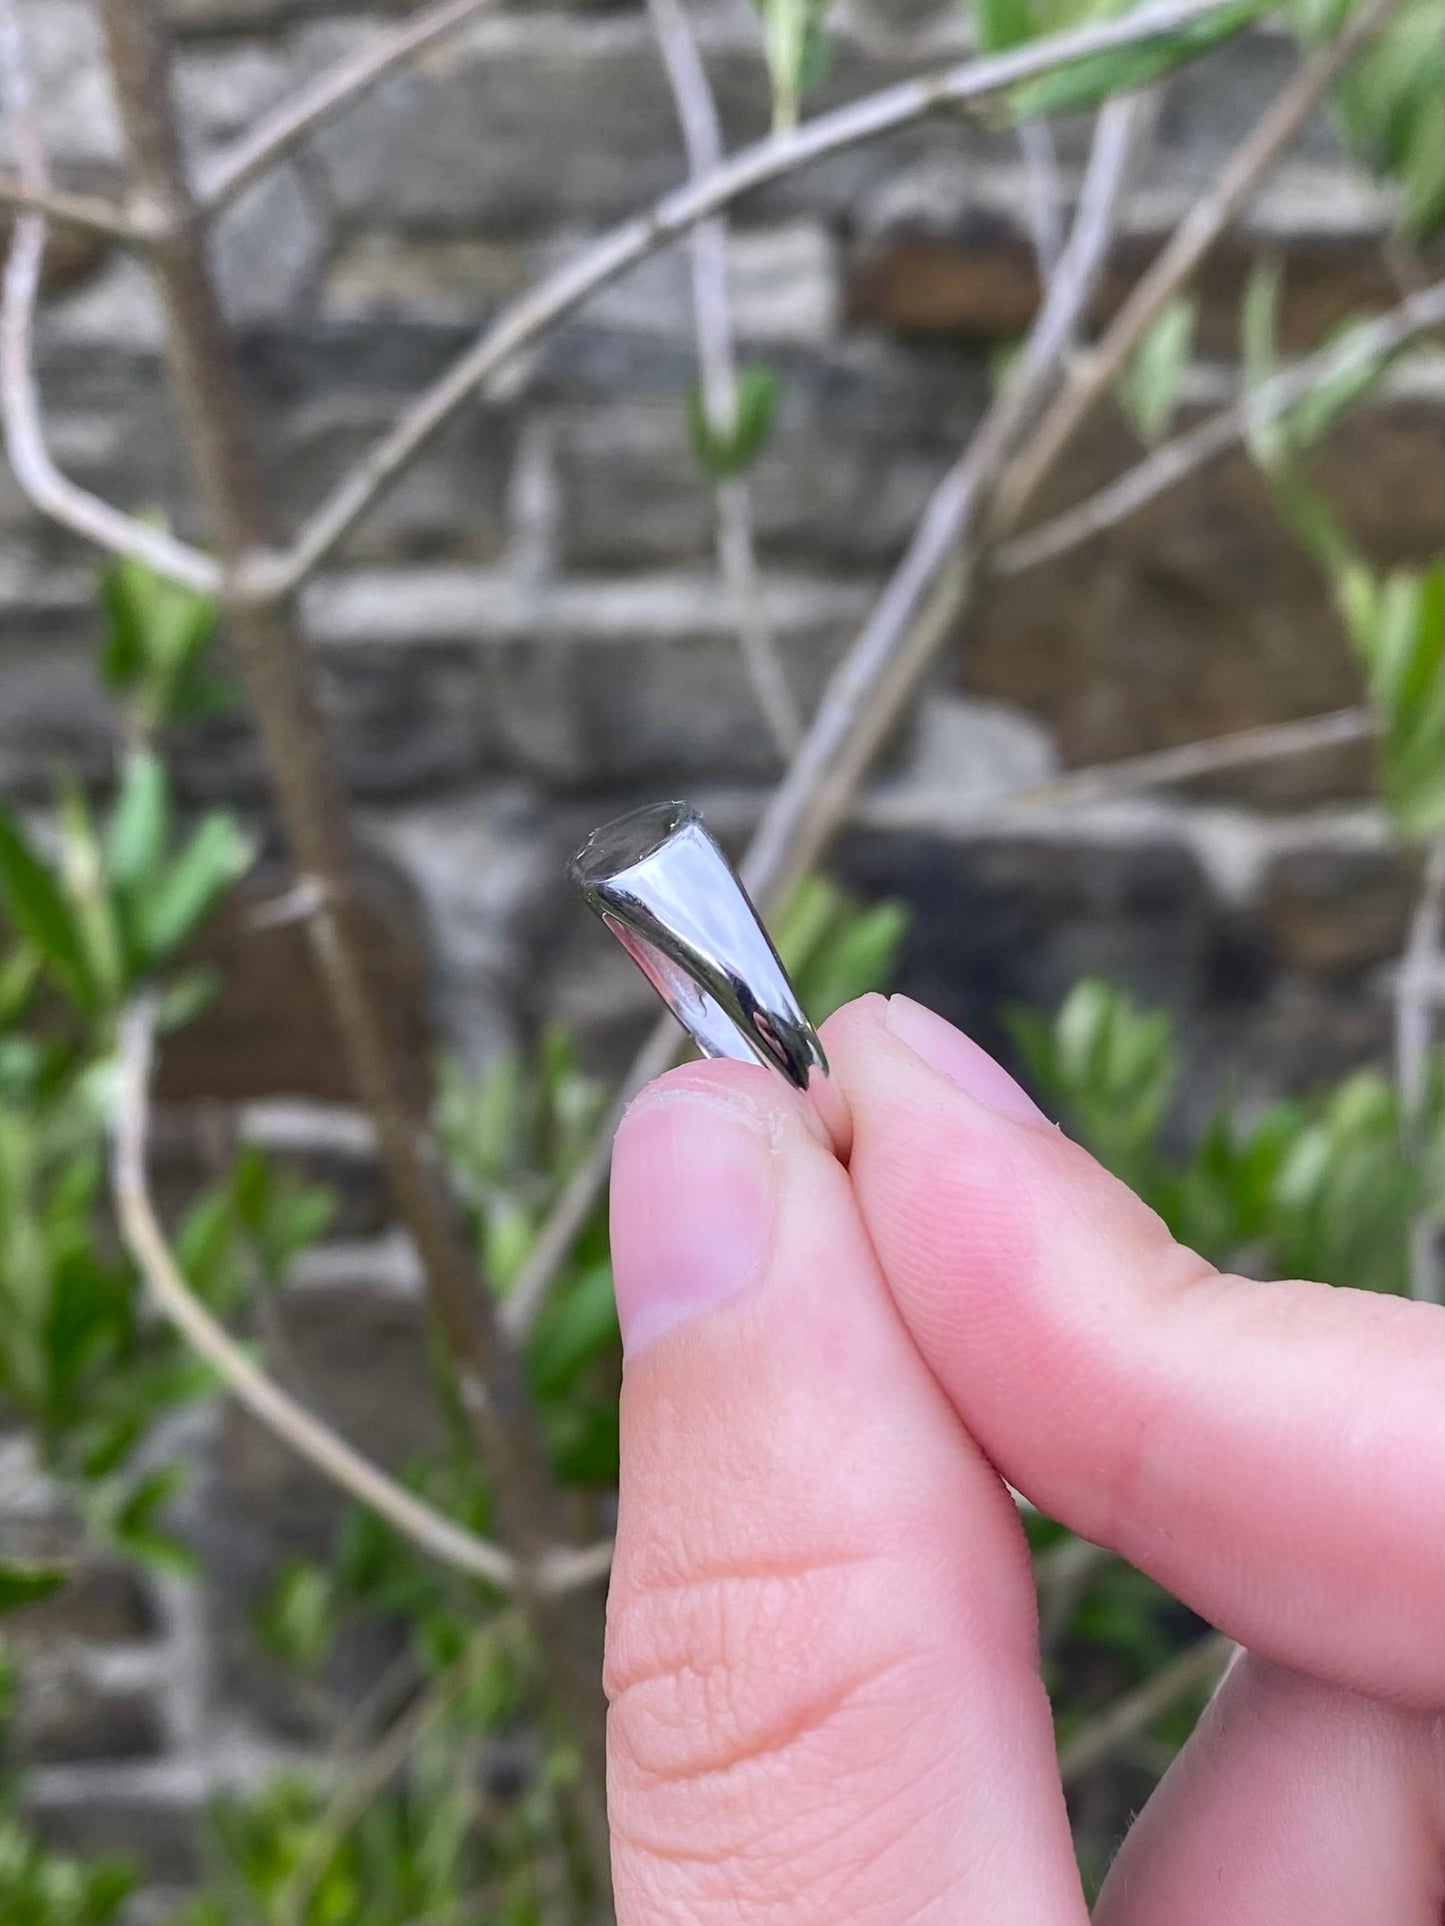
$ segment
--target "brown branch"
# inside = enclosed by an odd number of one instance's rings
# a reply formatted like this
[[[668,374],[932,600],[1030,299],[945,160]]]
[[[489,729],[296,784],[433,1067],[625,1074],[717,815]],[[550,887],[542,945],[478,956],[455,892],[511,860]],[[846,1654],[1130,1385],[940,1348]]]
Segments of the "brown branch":
[[[1229,0],[1160,0],[1119,19],[1097,23],[886,89],[744,149],[710,173],[665,195],[647,213],[624,222],[513,304],[414,403],[322,503],[287,551],[273,561],[265,578],[274,594],[290,593],[320,565],[446,423],[519,352],[621,274],[753,189],[941,110],[1007,91],[1016,84],[1093,54],[1147,41],[1222,10]]]
[[[918,532],[853,649],[833,679],[823,705],[749,851],[744,877],[763,898],[811,863],[843,816],[872,751],[882,741],[966,605],[975,569],[960,537],[976,514],[973,461],[989,433],[994,413],[929,503]],[[1223,232],[1230,211],[1243,203],[1331,78],[1388,14],[1392,0],[1381,0],[1352,23],[1338,41],[1290,83],[1227,164],[1199,219],[1185,222],[1191,237],[1187,251],[1169,246],[1150,271],[1150,300],[1130,303],[1105,340],[1121,367],[1145,330]],[[507,1307],[509,1327],[525,1329],[596,1203],[610,1167],[610,1137],[633,1093],[672,1062],[679,1045],[671,1019],[662,1018],[628,1070],[594,1145],[578,1167],[542,1231]],[[1015,474],[1039,467],[1038,448],[1059,433],[1060,409],[1074,409],[1073,393],[1101,394],[1108,381],[1094,383],[1094,361],[1079,391],[1061,390],[1012,466]],[[1053,327],[1053,353],[1061,358],[1082,303],[1066,327]],[[997,507],[1011,484],[1007,476],[991,513],[1000,534],[1012,523]],[[835,752],[862,716],[850,755]],[[1038,344],[1048,315],[1048,301],[1030,340]],[[1028,497],[1015,489],[1015,516]],[[1064,278],[1063,268],[1049,290],[1054,296]],[[1082,203],[1074,231],[1078,234],[1085,214]]]
[[[1278,724],[1270,724],[1093,766],[1017,790],[982,805],[967,801],[952,815],[942,797],[881,793],[861,798],[851,819],[870,828],[895,829],[983,825],[996,816],[1017,809],[1073,810],[1145,790],[1167,787],[1371,739],[1379,729],[1372,711],[1360,706]]]
[[[1166,1712],[1197,1691],[1213,1688],[1222,1676],[1235,1649],[1231,1640],[1213,1633],[1189,1648],[1183,1655],[1092,1720],[1059,1750],[1059,1774],[1066,1788],[1133,1741]]]
[[[46,214],[30,210],[15,219],[0,297],[0,408],[7,456],[23,494],[39,511],[105,549],[136,558],[190,586],[209,592],[218,586],[219,572],[209,556],[126,514],[69,480],[54,463],[46,440],[33,362],[33,334],[45,245]],[[0,0],[0,87],[12,133],[21,183],[38,211],[50,200],[48,170],[32,96],[15,0]]]
[[[329,1480],[383,1519],[428,1555],[497,1587],[512,1588],[516,1579],[515,1562],[508,1553],[456,1525],[384,1473],[262,1371],[189,1289],[157,1220],[146,1174],[150,1076],[154,1039],[154,1011],[144,999],[129,1008],[121,1022],[118,1054],[119,1084],[113,1130],[113,1188],[123,1237],[159,1309],[255,1419]]]
[[[104,198],[61,189],[49,184],[42,185],[15,175],[0,175],[0,203],[21,211],[41,214],[49,221],[77,227],[115,239],[132,242],[146,239],[145,229],[124,208]]]
[[[719,481],[714,489],[719,566],[733,609],[744,666],[763,719],[784,762],[796,749],[802,730],[798,709],[777,654],[764,607],[752,529],[751,495],[746,480],[736,475]],[[689,247],[702,407],[711,431],[727,438],[737,422],[738,389],[728,292],[728,230],[725,218],[719,216],[700,222],[691,232]],[[649,11],[681,126],[690,180],[703,178],[723,163],[723,143],[716,106],[695,38],[680,0],[649,0]]]
[[[1061,375],[1072,336],[1103,270],[1137,137],[1153,105],[1136,96],[1113,100],[1102,109],[1072,231],[1034,326],[1002,392],[965,452],[931,497],[912,542],[852,647],[831,679],[805,742],[769,803],[742,865],[743,879],[760,904],[773,904],[816,859],[827,839],[846,817],[857,784],[941,645],[974,572],[977,548],[997,478],[1031,419]]]
[[[322,76],[238,138],[204,167],[194,198],[211,215],[234,200],[246,187],[312,136],[325,123],[354,104],[380,82],[485,7],[492,0],[441,0],[371,47]]]
[[[1257,191],[1259,184],[1297,135],[1339,73],[1360,53],[1393,12],[1399,0],[1375,0],[1351,16],[1333,41],[1310,58],[1272,103],[1231,157],[1210,192],[1195,202],[1147,271],[1135,285],[1096,348],[1079,365],[1076,379],[1064,385],[1027,451],[1000,489],[993,511],[994,528],[1003,533],[1013,528],[1098,400],[1115,386],[1134,348]]]
[[[103,0],[100,9],[134,190],[160,216],[152,253],[164,315],[172,380],[201,488],[226,564],[224,588],[230,630],[248,685],[297,868],[317,883],[321,900],[308,925],[352,1077],[371,1118],[392,1197],[418,1251],[433,1313],[451,1355],[462,1403],[491,1477],[501,1535],[516,1562],[517,1594],[540,1646],[547,1678],[572,1727],[585,1766],[578,1794],[597,1883],[607,1888],[603,1705],[596,1664],[569,1603],[541,1590],[536,1575],[550,1546],[563,1541],[558,1501],[517,1358],[499,1330],[493,1297],[476,1268],[434,1145],[405,1099],[410,1076],[368,966],[365,929],[359,918],[351,824],[320,722],[311,668],[289,605],[263,606],[243,589],[269,532],[255,450],[177,135],[169,43],[159,0]]]
[[[515,1641],[515,1626],[506,1615],[496,1620],[475,1636],[463,1654],[437,1676],[392,1723],[335,1793],[326,1810],[276,1895],[275,1914],[278,1926],[302,1926],[317,1887],[347,1836],[388,1783],[403,1766],[430,1726],[437,1721],[509,1636]]]
[[[742,873],[761,902],[773,899],[811,862],[818,846],[844,810],[873,745],[885,736],[942,633],[918,620],[918,611],[975,520],[985,480],[1056,371],[1103,264],[1142,111],[1137,101],[1118,101],[1103,111],[1072,235],[1033,332],[1005,389],[967,451],[936,490],[914,541],[826,692],[822,704],[750,846]],[[683,1043],[672,1018],[661,1018],[630,1066],[598,1131],[540,1232],[503,1311],[509,1330],[523,1332],[530,1326],[560,1266],[596,1206],[609,1169],[612,1137],[631,1096],[674,1061]]]
[[[1386,315],[1275,376],[1190,431],[1162,445],[1116,481],[1105,486],[1077,506],[1000,545],[989,557],[990,572],[1009,577],[1066,553],[1133,515],[1165,492],[1232,452],[1258,428],[1276,420],[1318,386],[1393,355],[1422,335],[1445,324],[1445,282],[1438,282],[1415,293]]]

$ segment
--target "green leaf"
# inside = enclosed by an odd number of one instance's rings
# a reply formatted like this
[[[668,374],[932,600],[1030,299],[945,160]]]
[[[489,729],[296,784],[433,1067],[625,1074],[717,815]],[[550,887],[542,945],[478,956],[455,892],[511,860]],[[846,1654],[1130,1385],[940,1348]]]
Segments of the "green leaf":
[[[0,1033],[18,1023],[25,1013],[32,999],[41,966],[41,959],[35,948],[28,943],[16,944],[0,961]]]
[[[157,1521],[187,1480],[187,1469],[178,1463],[159,1467],[139,1480],[117,1503],[110,1517],[110,1534],[118,1545],[139,1561],[156,1568],[189,1575],[197,1569],[195,1554]]]
[[[1241,311],[1241,338],[1246,392],[1250,394],[1270,380],[1278,371],[1277,334],[1283,271],[1279,258],[1270,256],[1259,261],[1252,270],[1246,288]],[[1281,417],[1270,421],[1250,419],[1247,423],[1246,441],[1252,459],[1266,472],[1274,472],[1284,465],[1289,445]]]
[[[337,1604],[334,1580],[328,1570],[304,1558],[295,1558],[285,1563],[254,1616],[255,1629],[263,1645],[274,1656],[301,1671],[313,1672],[325,1661],[337,1632]]]
[[[906,905],[886,900],[862,910],[849,907],[826,949],[799,975],[799,986],[811,1016],[818,1024],[843,1005],[868,992],[887,989],[894,981],[912,917]]]
[[[1391,353],[1362,358],[1332,374],[1323,377],[1285,413],[1282,426],[1286,440],[1294,452],[1300,455],[1324,440],[1342,418],[1379,386],[1397,357]],[[1370,327],[1369,321],[1352,321],[1336,332],[1330,345],[1347,357],[1350,344]]]
[[[1442,45],[1437,0],[1407,0],[1349,66],[1331,91],[1334,115],[1346,144],[1360,161],[1399,189],[1398,223],[1406,238],[1417,244],[1429,240],[1445,218],[1445,49]],[[1312,21],[1297,0],[1288,10],[1305,41],[1317,41],[1333,24]]]
[[[1119,382],[1117,398],[1140,439],[1151,445],[1161,439],[1169,428],[1174,415],[1182,382],[1191,361],[1198,305],[1192,297],[1178,297],[1164,308],[1137,346]]]
[[[253,846],[231,815],[217,811],[204,819],[173,864],[137,902],[135,910],[136,931],[146,963],[151,967],[164,960],[191,936],[227,888],[240,878],[253,860]]]
[[[36,1603],[54,1594],[67,1582],[69,1574],[63,1566],[25,1562],[0,1555],[0,1614],[6,1614]]]
[[[1421,575],[1400,571],[1380,581],[1361,568],[1351,571],[1340,586],[1339,599],[1354,648],[1365,675],[1369,697],[1382,722],[1379,762],[1384,799],[1399,833],[1412,839],[1433,836],[1445,823],[1445,766],[1440,749],[1445,737],[1445,565],[1438,564]]]
[[[971,9],[978,52],[987,55],[995,54],[1024,43],[1035,37],[1039,30],[1031,0],[972,0]]]
[[[91,970],[79,922],[53,876],[8,813],[0,807],[0,903],[18,933],[34,946],[76,1006],[86,1015],[95,1016],[101,1008],[101,998]]]
[[[173,723],[194,718],[198,708],[205,710],[217,687],[204,672],[204,659],[217,627],[218,610],[211,597],[167,578],[135,558],[124,558],[107,570],[100,580],[99,597],[110,622],[101,657],[101,674],[108,685],[131,700],[140,727],[146,735]]]
[[[65,779],[60,786],[61,870],[63,883],[87,957],[90,973],[107,1005],[114,1005],[121,997],[125,983],[125,965],[118,926],[99,841],[84,793],[76,781]]]
[[[588,1268],[551,1302],[533,1330],[528,1345],[528,1372],[534,1392],[539,1397],[553,1397],[566,1390],[594,1357],[619,1345],[619,1335],[611,1266],[605,1263]]]
[[[734,419],[730,427],[715,428],[707,418],[700,390],[695,387],[688,396],[688,425],[694,453],[703,470],[717,482],[743,474],[759,457],[772,431],[780,394],[780,383],[775,371],[765,366],[757,365],[740,369],[737,376]]]
[[[160,862],[168,839],[170,815],[169,785],[165,767],[150,750],[134,752],[127,760],[106,833],[105,847],[107,868],[114,885],[129,889],[147,880]]]
[[[782,129],[795,125],[802,96],[821,80],[828,60],[829,49],[825,29],[830,0],[754,0],[763,32],[764,54],[773,91],[773,128]]]
[[[1074,985],[1051,1023],[1028,1011],[1009,1012],[1008,1022],[1034,1083],[1063,1111],[1083,1139],[1115,1174],[1147,1194],[1158,1179],[1154,1142],[1174,1097],[1179,1077],[1171,1022],[1166,1013],[1141,1011],[1122,989],[1102,979],[1091,978]]]
[[[1263,0],[1240,0],[1238,5],[1227,7],[1153,40],[1085,57],[1015,89],[1009,99],[1009,110],[1016,120],[1089,108],[1116,94],[1140,88],[1244,30],[1263,13]],[[1111,6],[1103,18],[1128,9]]]

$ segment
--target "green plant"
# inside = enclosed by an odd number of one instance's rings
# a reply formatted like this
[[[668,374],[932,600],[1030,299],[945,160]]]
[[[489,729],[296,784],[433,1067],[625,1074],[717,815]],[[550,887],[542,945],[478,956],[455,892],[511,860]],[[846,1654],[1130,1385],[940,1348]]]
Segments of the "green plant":
[[[1399,1092],[1385,1077],[1365,1069],[1309,1099],[1276,1101],[1252,1111],[1224,1101],[1188,1149],[1170,1149],[1164,1132],[1179,1092],[1180,1068],[1174,1020],[1164,1011],[1143,1011],[1117,986],[1093,978],[1076,985],[1050,1020],[1020,1009],[1010,1022],[1032,1081],[1084,1143],[1162,1215],[1177,1238],[1217,1263],[1264,1276],[1295,1276],[1392,1292],[1408,1290],[1411,1225],[1441,1202],[1442,1113],[1440,1063],[1434,1066],[1427,1119],[1418,1135],[1407,1130]]]

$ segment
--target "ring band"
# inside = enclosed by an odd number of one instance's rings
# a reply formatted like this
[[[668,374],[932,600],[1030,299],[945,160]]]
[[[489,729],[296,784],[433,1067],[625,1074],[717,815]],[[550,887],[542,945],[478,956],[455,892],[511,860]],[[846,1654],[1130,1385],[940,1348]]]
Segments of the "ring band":
[[[845,1099],[831,1077],[823,1047],[739,878],[695,809],[677,801],[640,807],[596,829],[570,861],[569,874],[586,902],[616,936],[705,1056],[757,1062],[774,1070],[812,1102],[838,1155],[846,1157],[852,1126]]]

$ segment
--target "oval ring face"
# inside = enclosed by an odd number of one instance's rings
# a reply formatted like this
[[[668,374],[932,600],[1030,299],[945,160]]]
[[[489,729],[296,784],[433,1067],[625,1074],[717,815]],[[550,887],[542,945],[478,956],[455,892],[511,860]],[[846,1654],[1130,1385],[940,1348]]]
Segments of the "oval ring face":
[[[569,874],[586,901],[617,937],[705,1056],[761,1062],[813,1099],[836,1146],[841,1147],[841,1098],[832,1085],[823,1048],[735,871],[693,807],[674,801],[639,808],[596,829],[569,863]]]

